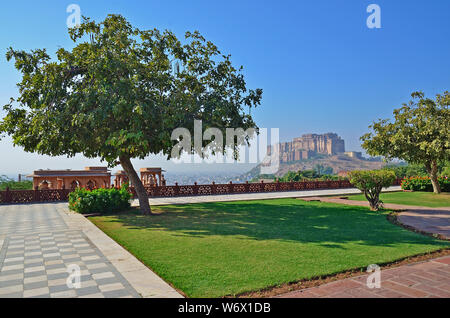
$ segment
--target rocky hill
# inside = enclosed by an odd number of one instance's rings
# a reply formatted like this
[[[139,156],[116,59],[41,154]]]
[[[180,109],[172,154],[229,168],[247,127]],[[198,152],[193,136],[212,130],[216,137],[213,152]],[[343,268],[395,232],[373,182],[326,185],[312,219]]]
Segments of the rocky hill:
[[[280,177],[290,171],[309,170],[314,169],[315,165],[319,164],[325,167],[331,167],[336,175],[339,171],[366,170],[380,169],[386,164],[381,161],[373,161],[355,157],[350,157],[342,154],[327,156],[319,156],[309,159],[286,163],[280,163],[280,166],[275,176]],[[249,180],[256,177],[260,174],[260,166],[258,166],[242,176],[243,179]]]

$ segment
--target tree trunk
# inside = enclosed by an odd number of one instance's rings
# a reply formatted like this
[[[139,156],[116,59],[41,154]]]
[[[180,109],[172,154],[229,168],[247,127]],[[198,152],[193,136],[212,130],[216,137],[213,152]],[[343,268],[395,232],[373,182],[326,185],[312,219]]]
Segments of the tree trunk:
[[[379,196],[381,191],[381,187],[380,189],[375,189],[374,192],[373,192],[369,190],[364,190],[364,194],[369,203],[371,211],[379,211],[382,202],[380,201]]]
[[[431,182],[433,187],[433,192],[437,194],[441,193],[441,189],[438,180],[438,170],[437,161],[434,160],[430,163],[432,164],[426,164],[426,168],[428,172],[430,175]]]
[[[119,159],[122,166],[133,186],[135,190],[139,200],[139,204],[141,213],[145,215],[151,215],[152,213],[149,202],[148,196],[145,188],[143,185],[141,180],[135,170],[131,162],[130,158],[122,155]]]

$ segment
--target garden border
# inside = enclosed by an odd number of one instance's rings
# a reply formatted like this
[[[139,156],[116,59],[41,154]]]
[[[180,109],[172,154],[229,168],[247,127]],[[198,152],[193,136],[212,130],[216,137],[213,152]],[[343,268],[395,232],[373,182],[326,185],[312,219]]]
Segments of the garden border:
[[[217,195],[254,193],[286,192],[293,191],[328,189],[336,189],[355,188],[348,180],[325,180],[323,181],[312,181],[260,183],[238,183],[218,184],[214,183],[210,184],[178,185],[178,182],[173,186],[167,186],[145,187],[149,198],[179,197],[188,196]],[[27,190],[11,190],[7,189],[6,191],[0,191],[0,204],[10,204],[56,202],[63,202],[68,201],[69,193],[73,191],[72,189]],[[130,186],[129,190],[135,199],[137,197],[134,188]],[[392,185],[400,185],[402,179],[396,179]]]

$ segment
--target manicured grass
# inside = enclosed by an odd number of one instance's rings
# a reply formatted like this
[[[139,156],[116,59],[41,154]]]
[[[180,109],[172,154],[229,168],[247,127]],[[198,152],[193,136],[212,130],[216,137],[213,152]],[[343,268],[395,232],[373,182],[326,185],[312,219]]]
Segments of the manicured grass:
[[[90,218],[95,224],[163,278],[190,297],[217,297],[262,289],[266,287],[367,266],[374,263],[380,264],[413,255],[450,247],[449,243],[411,232],[387,222],[385,214],[372,212],[367,208],[316,202],[306,202],[294,199],[277,199],[272,200],[211,203],[154,207],[154,212],[163,213],[155,216],[142,216],[137,212]]]
[[[379,196],[384,203],[391,203],[409,205],[419,206],[434,207],[450,207],[450,193],[446,193],[436,194],[429,192],[393,192],[389,193],[383,193]],[[359,195],[352,195],[348,197],[351,200],[366,201],[366,200],[363,194]]]

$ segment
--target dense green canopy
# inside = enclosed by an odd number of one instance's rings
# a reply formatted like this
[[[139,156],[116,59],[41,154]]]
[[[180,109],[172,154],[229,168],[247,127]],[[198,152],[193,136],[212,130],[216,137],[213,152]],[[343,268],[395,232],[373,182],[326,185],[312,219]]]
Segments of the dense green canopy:
[[[142,185],[131,164],[130,158],[144,158],[150,154],[164,153],[170,156],[170,152],[176,141],[170,139],[174,128],[183,127],[193,131],[195,119],[202,120],[204,128],[215,127],[224,131],[227,127],[248,129],[257,127],[248,110],[260,104],[262,89],[248,90],[241,69],[234,68],[228,55],[223,55],[214,44],[204,39],[198,32],[186,33],[184,44],[170,31],[160,31],[156,29],[144,31],[135,28],[120,15],[109,15],[103,22],[97,23],[85,18],[80,27],[69,30],[70,37],[76,45],[72,50],[60,49],[56,52],[56,60],[51,59],[44,48],[28,52],[9,49],[6,56],[8,60],[15,59],[15,66],[22,74],[22,81],[18,84],[20,95],[3,108],[8,113],[0,124],[0,131],[12,136],[14,144],[21,146],[27,151],[54,156],[64,155],[73,156],[78,153],[90,158],[98,157],[114,166],[121,163],[138,192],[142,209],[146,210]]]
[[[412,100],[398,109],[394,110],[394,121],[392,122],[386,119],[377,121],[370,126],[374,132],[368,133],[361,137],[363,147],[371,155],[381,155],[389,159],[397,158],[402,159],[410,163],[424,164],[432,180],[435,193],[440,191],[437,181],[438,163],[450,160],[450,95],[447,90],[444,94],[438,94],[435,100],[425,98],[423,93],[419,92],[412,93]]]

